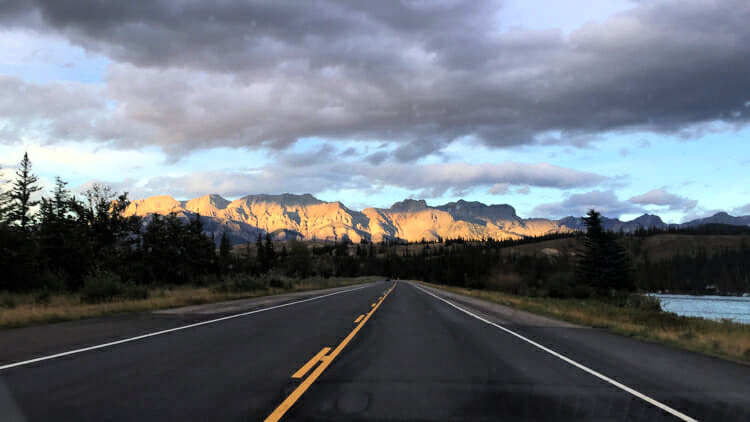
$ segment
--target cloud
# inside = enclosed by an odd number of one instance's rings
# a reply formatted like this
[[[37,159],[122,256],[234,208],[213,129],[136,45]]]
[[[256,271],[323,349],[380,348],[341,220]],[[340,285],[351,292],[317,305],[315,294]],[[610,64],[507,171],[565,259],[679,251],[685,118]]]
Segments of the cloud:
[[[686,211],[694,209],[697,205],[697,200],[692,200],[685,197],[669,193],[662,189],[654,189],[643,194],[635,196],[629,199],[629,202],[641,205],[647,205],[666,206],[670,210],[677,210]]]
[[[377,183],[401,187],[412,190],[421,190],[425,197],[437,197],[449,191],[462,192],[479,187],[487,187],[492,193],[501,194],[506,187],[517,185],[565,189],[594,186],[605,181],[605,176],[544,163],[530,164],[526,163],[506,162],[499,164],[472,164],[461,162],[417,165],[399,164],[383,164],[377,167],[369,167],[361,171],[355,171]]]
[[[176,154],[200,148],[223,146],[260,146],[282,148],[302,137],[353,140],[382,140],[397,143],[392,159],[407,162],[439,151],[455,139],[468,136],[494,147],[538,143],[581,145],[608,131],[644,130],[671,133],[696,133],[709,122],[720,120],[732,125],[745,125],[750,117],[745,105],[750,87],[750,8],[745,0],[642,2],[599,23],[588,23],[566,35],[559,30],[498,29],[498,16],[503,13],[502,2],[478,2],[469,0],[392,2],[352,2],[333,0],[310,2],[269,2],[237,0],[177,3],[169,1],[103,3],[11,0],[0,5],[0,25],[59,37],[111,59],[102,96],[80,95],[78,87],[68,92],[65,101],[74,103],[70,113],[51,114],[49,105],[21,101],[26,94],[18,92],[3,93],[21,117],[47,112],[50,142],[58,135],[112,141],[123,147],[157,145]],[[104,116],[93,121],[75,113],[90,107],[86,101],[107,103],[91,116]]]
[[[737,208],[731,212],[735,215],[750,215],[750,203],[749,203],[745,205]]]
[[[595,190],[589,192],[569,195],[561,202],[541,204],[535,207],[531,214],[538,217],[559,218],[567,216],[581,216],[586,214],[589,210],[594,209],[608,217],[617,218],[624,214],[640,213],[644,212],[643,208],[636,206],[629,202],[621,201],[616,195],[613,190]]]
[[[228,197],[236,197],[254,193],[318,193],[328,190],[340,191],[350,189],[366,192],[380,190],[386,187],[395,187],[417,192],[419,197],[436,198],[446,193],[461,196],[477,188],[491,189],[505,186],[525,195],[530,186],[563,189],[578,187],[594,186],[607,179],[599,175],[543,163],[535,164],[508,162],[500,164],[483,164],[453,163],[412,165],[400,163],[373,165],[350,161],[335,160],[308,166],[282,160],[272,165],[243,169],[234,169],[200,172],[176,176],[157,176],[131,186],[121,183],[115,184],[119,190],[129,190],[136,197],[161,194],[168,192],[179,198],[190,198],[215,193]]]

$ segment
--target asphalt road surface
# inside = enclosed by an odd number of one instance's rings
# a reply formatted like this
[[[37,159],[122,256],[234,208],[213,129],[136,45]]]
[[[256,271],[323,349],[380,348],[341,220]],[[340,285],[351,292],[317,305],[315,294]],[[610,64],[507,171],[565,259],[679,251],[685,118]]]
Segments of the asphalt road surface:
[[[564,323],[403,281],[374,283],[308,294],[183,309],[166,313],[144,314],[0,331],[0,421],[263,420],[463,420],[467,421],[548,420],[574,421],[591,420],[750,420],[750,366],[742,365]]]

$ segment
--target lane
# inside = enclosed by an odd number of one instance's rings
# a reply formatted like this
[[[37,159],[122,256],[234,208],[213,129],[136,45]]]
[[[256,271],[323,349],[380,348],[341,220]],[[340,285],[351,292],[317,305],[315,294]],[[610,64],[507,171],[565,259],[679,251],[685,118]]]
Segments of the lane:
[[[508,308],[486,302],[481,306],[474,305],[472,299],[424,286],[419,286],[488,319],[504,326],[563,355],[573,357],[577,362],[602,373],[699,420],[742,421],[750,420],[750,365],[742,364],[610,333],[604,330],[562,325],[539,323],[524,316],[508,319]],[[489,308],[500,309],[499,317]]]
[[[323,347],[340,342],[352,329],[354,319],[369,307],[392,284],[380,282],[361,289],[325,298],[170,333],[142,340],[8,369],[0,373],[0,380],[25,418],[30,421],[80,420],[261,420],[296,387],[299,381],[291,378],[292,374]]]
[[[189,306],[156,311],[85,319],[20,328],[0,330],[0,367],[33,358],[57,354],[58,353],[139,336],[163,330],[167,330],[219,318],[307,299],[359,288],[355,285],[320,290],[288,293],[216,303]]]
[[[290,420],[614,420],[680,420],[673,415],[524,341],[460,311],[402,282],[346,353],[339,358],[288,414]],[[660,372],[628,374],[617,368],[618,361],[614,359],[604,373],[680,410],[688,409],[703,420],[746,420],[742,400],[719,407],[700,391],[700,384],[686,387],[683,374],[675,373],[666,378]],[[574,360],[579,352],[599,355],[601,361],[607,361],[611,351],[603,344],[579,345],[577,351],[569,341],[567,351]],[[547,334],[556,329],[561,333],[576,329],[545,327]],[[683,368],[683,372],[703,371],[699,368]],[[747,370],[734,374],[741,377],[747,374]],[[640,356],[633,354],[630,359],[637,360]]]

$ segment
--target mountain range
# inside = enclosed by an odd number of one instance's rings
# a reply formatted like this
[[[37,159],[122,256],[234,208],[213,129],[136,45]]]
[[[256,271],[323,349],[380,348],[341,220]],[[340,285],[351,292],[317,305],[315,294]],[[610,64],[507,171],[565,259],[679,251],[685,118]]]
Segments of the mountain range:
[[[131,201],[124,214],[148,217],[154,214],[166,215],[172,213],[182,218],[191,218],[197,214],[201,215],[205,232],[218,238],[225,232],[232,244],[246,243],[270,233],[275,240],[288,240],[293,239],[331,241],[350,240],[357,243],[363,238],[377,242],[384,240],[431,241],[460,237],[466,239],[513,239],[582,230],[584,226],[581,217],[568,217],[558,220],[519,217],[511,205],[489,205],[461,200],[438,206],[428,206],[424,200],[408,199],[395,203],[389,208],[367,208],[360,211],[352,210],[340,202],[328,202],[320,200],[309,194],[251,195],[230,201],[214,193],[186,201],[179,201],[169,196],[157,196]],[[750,225],[750,216],[737,217],[721,212],[711,217],[687,222],[680,225],[668,225],[655,215],[645,214],[631,221],[603,217],[602,222],[606,230],[632,232],[640,228],[693,227],[706,224]]]

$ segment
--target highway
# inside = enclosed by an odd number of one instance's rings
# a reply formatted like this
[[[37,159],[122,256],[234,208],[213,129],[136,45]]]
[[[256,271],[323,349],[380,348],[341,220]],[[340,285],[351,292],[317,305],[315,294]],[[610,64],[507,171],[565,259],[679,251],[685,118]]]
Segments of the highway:
[[[106,318],[0,331],[0,421],[265,420],[327,420],[350,421],[385,420],[425,421],[602,420],[699,420],[736,421],[750,420],[750,366],[739,364],[556,321],[434,289],[413,282],[383,282],[269,299],[256,299],[223,306],[198,306],[174,311]]]

